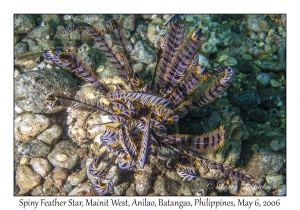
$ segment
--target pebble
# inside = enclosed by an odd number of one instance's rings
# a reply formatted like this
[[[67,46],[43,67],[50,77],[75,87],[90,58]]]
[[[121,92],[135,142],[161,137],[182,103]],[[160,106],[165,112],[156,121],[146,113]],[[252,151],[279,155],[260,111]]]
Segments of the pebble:
[[[239,181],[235,180],[232,180],[228,187],[228,190],[230,194],[235,195],[236,195],[240,188],[240,184]]]
[[[263,189],[259,189],[256,193],[255,196],[267,196],[268,195]]]
[[[155,181],[154,182],[154,186],[153,188],[156,195],[164,196],[168,195],[168,194],[165,183],[165,179],[164,177],[159,175],[160,176],[157,176]]]
[[[51,177],[47,177],[44,183],[43,188],[43,192],[47,194],[48,195],[56,195],[58,193],[58,189],[54,186],[53,185],[54,183]]]
[[[283,175],[277,174],[273,174],[271,175],[267,175],[266,178],[266,182],[271,186],[274,188],[277,188],[279,185],[284,184],[285,180],[285,177]]]
[[[269,145],[270,147],[273,151],[277,151],[285,148],[286,144],[286,142],[285,138],[283,139],[282,139],[279,137],[275,139],[271,141],[270,141]]]
[[[92,185],[86,182],[81,184],[80,184],[70,191],[68,195],[71,196],[96,196],[97,194],[94,189]]]
[[[56,14],[42,14],[42,21],[47,24],[57,27],[59,25],[61,25],[62,21],[60,16]]]
[[[16,175],[16,184],[19,186],[20,190],[18,194],[21,195],[25,194],[26,193],[35,187],[40,184],[41,180],[41,176],[37,173],[32,170],[29,166],[25,165],[20,165],[17,170]]]
[[[31,195],[35,196],[39,196],[43,195],[43,189],[42,185],[39,185],[33,189],[31,193]]]
[[[144,64],[142,63],[135,63],[133,66],[133,68],[134,72],[138,73],[142,73],[144,69]]]
[[[274,152],[269,151],[271,150],[261,148],[259,151],[255,152],[254,153],[247,163],[245,168],[249,175],[250,174],[254,179],[258,180],[262,177],[263,177],[267,174],[271,174],[278,173],[285,165],[286,160],[285,159],[285,155],[280,153]]]
[[[62,134],[63,131],[62,128],[55,124],[50,127],[37,136],[36,139],[37,139],[46,143],[49,145],[54,145],[59,139]]]
[[[193,195],[197,194],[206,195],[207,193],[207,180],[203,178],[197,177],[196,177],[194,181],[188,181],[186,180],[182,182],[182,185],[180,190],[183,195]]]
[[[256,76],[256,80],[258,81],[258,84],[265,87],[266,86],[270,83],[270,77],[268,73],[260,73]]]
[[[60,167],[57,166],[53,171],[53,176],[55,179],[62,180],[66,180],[66,179],[68,175],[68,170],[64,168]]]
[[[72,169],[76,164],[79,158],[79,154],[78,154],[76,146],[71,142],[69,141],[62,141],[58,143],[57,143],[54,148],[48,156],[48,160],[55,166],[63,167],[64,168],[68,169]]]
[[[271,79],[270,82],[270,86],[276,88],[281,86],[281,83],[274,79]]]
[[[73,18],[74,22],[84,22],[89,24],[92,25],[96,23],[98,21],[104,16],[100,14],[86,14],[84,15],[77,15]]]
[[[135,189],[135,185],[133,182],[129,187],[126,192],[126,196],[136,196],[137,194]]]
[[[268,119],[269,115],[268,115],[267,111],[266,111],[262,109],[254,109],[248,112],[249,120],[252,121],[253,121],[260,124],[265,123]]]
[[[38,140],[34,140],[32,141],[26,142],[22,144],[18,147],[18,152],[23,156],[34,157],[38,158],[47,157],[51,149],[48,145]]]
[[[286,196],[286,184],[282,184],[284,185],[281,185],[278,187],[277,188],[273,193],[274,196]]]
[[[225,179],[220,179],[220,182],[219,180],[216,186],[215,185],[215,190],[219,192],[217,193],[223,194],[221,193],[226,193],[228,190],[228,186],[224,180]]]
[[[123,25],[124,29],[131,30],[129,31],[134,31],[135,29],[135,15],[130,15],[126,17],[123,23]]]
[[[32,167],[32,169],[44,178],[48,175],[51,169],[51,165],[49,163],[47,159],[41,158],[33,158],[30,160],[30,164]]]
[[[86,147],[81,147],[83,148],[78,148],[77,151],[80,157],[86,157],[88,154],[88,148]]]
[[[50,126],[50,120],[46,116],[38,114],[34,114],[24,113],[15,118],[14,123],[15,139],[21,141],[26,142],[32,140],[39,134],[43,131]]]
[[[155,54],[151,47],[144,41],[139,41],[135,44],[134,48],[131,53],[131,56],[135,61],[147,64],[150,64],[155,58]]]
[[[65,181],[61,180],[53,178],[54,185],[56,188],[61,189],[62,185],[63,187],[64,182]]]
[[[23,54],[27,52],[28,52],[28,48],[27,50],[28,47],[26,43],[18,42],[20,43],[17,43],[14,47],[14,57],[18,57],[18,56]]]
[[[83,182],[86,178],[87,177],[86,173],[86,169],[84,168],[78,172],[76,172],[72,174],[68,177],[69,182],[70,180],[71,185],[76,186]]]
[[[176,171],[172,170],[166,170],[166,177],[170,178],[171,179],[176,181],[180,181],[182,179],[178,174]]]
[[[32,71],[21,74],[18,78],[14,80],[14,87],[15,105],[21,109],[28,112],[39,113],[51,113],[60,111],[63,109],[62,107],[56,108],[52,111],[44,105],[45,98],[49,93],[57,91],[63,92],[64,91],[68,91],[73,95],[77,87],[77,81],[68,74],[62,71],[44,70],[38,70],[36,71]]]
[[[256,32],[264,32],[268,33],[268,32],[270,29],[270,27],[267,21],[260,15],[253,15],[251,14],[246,16],[246,26],[248,30]]]
[[[246,61],[250,61],[254,59],[253,58],[250,54],[245,54],[247,53],[241,55],[243,56],[241,58]]]
[[[265,108],[269,109],[276,108],[281,100],[279,93],[273,88],[268,88],[259,92],[260,100],[261,98],[261,103]]]
[[[239,92],[232,95],[231,99],[231,103],[236,106],[240,108],[241,110],[248,111],[254,108],[260,104],[260,98],[257,92],[253,90],[248,90],[240,92]]]
[[[159,33],[161,29],[161,27],[160,29],[161,25],[165,22],[162,19],[158,18],[154,18],[150,24],[148,24],[147,31],[147,37],[149,41],[153,44],[155,43],[156,37]]]
[[[139,174],[135,174],[135,179],[136,191],[138,195],[147,195],[151,187],[151,180],[148,174],[146,173],[143,173]]]
[[[26,34],[34,28],[36,24],[34,16],[29,14],[18,14],[14,15],[14,33],[17,34]]]
[[[254,63],[259,66],[260,69],[267,70],[271,71],[276,72],[284,71],[286,68],[286,63],[285,59],[284,61],[265,61],[261,60],[263,61],[255,61]]]
[[[120,184],[116,186],[114,186],[114,194],[118,196],[122,196],[125,195],[127,190],[129,186],[129,182],[125,182],[125,183]]]
[[[50,25],[46,25],[44,26],[39,26],[30,31],[27,36],[30,38],[38,40],[48,39],[52,39],[52,37],[53,37],[55,33],[55,28]]]
[[[198,60],[199,65],[203,66],[207,66],[206,67],[210,65],[209,60],[207,57],[201,54],[199,54],[199,62]]]
[[[231,57],[227,58],[227,59],[223,61],[223,65],[226,66],[234,66],[238,64],[236,63],[238,63],[236,59],[232,57]]]
[[[240,196],[251,196],[255,195],[258,189],[259,188],[254,187],[254,186],[247,183],[243,183],[242,182],[241,187],[237,194],[235,195]]]

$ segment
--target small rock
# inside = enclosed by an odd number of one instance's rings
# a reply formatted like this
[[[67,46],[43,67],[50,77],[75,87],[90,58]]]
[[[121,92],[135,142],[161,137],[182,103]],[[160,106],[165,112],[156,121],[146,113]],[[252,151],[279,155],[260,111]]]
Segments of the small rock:
[[[134,48],[131,53],[131,56],[135,61],[140,62],[147,64],[150,64],[155,58],[155,54],[151,47],[146,44],[147,43],[143,41],[139,41],[135,44]]]
[[[32,189],[36,186],[41,182],[41,176],[35,172],[29,167],[26,165],[22,165],[18,167],[16,174],[16,183],[20,188],[19,195],[22,195],[26,193]]]
[[[33,140],[33,141],[26,142],[22,144],[18,147],[18,152],[23,155],[31,157],[37,157],[35,158],[42,157],[47,157],[48,153],[49,154],[51,147],[46,144],[42,142],[37,140]]]
[[[269,115],[268,115],[267,111],[260,109],[254,109],[250,111],[249,110],[248,114],[250,121],[253,121],[260,124],[265,123],[268,119]]]
[[[131,30],[129,31],[134,31],[135,29],[135,15],[128,15],[125,19],[123,23],[123,25],[124,29]]]
[[[209,60],[208,58],[201,54],[199,54],[199,62],[198,60],[199,65],[203,66],[207,66],[206,67],[210,65]]]
[[[240,185],[238,181],[237,180],[233,180],[233,182],[232,180],[228,187],[228,190],[230,194],[235,195],[236,195],[240,188]]]
[[[259,92],[260,97],[262,105],[267,108],[269,109],[276,108],[281,101],[279,93],[273,88],[268,88]]]
[[[27,52],[28,52],[28,48],[27,50],[28,47],[26,43],[18,42],[20,43],[17,43],[14,47],[14,57],[18,57],[18,56],[23,54]]]
[[[274,79],[271,79],[270,82],[270,86],[276,88],[281,86],[281,83]]]
[[[35,26],[36,25],[34,16],[33,15],[25,14],[17,14],[15,15],[14,16],[14,33],[17,34],[25,34],[32,30]]]
[[[94,189],[92,185],[86,182],[81,184],[80,184],[71,191],[70,191],[68,195],[71,196],[93,196],[97,195],[97,194]]]
[[[54,183],[52,179],[53,178],[47,177],[44,183],[43,188],[43,192],[49,195],[56,195],[58,193],[58,189],[54,186],[53,185]]]
[[[136,195],[135,185],[136,184],[132,183],[129,188],[128,188],[126,192],[126,196],[136,196],[137,194]]]
[[[45,98],[49,93],[57,91],[68,91],[73,95],[77,88],[77,84],[76,80],[66,73],[62,71],[44,70],[38,70],[36,71],[32,71],[21,74],[18,78],[14,79],[14,87],[15,105],[21,109],[28,112],[39,113],[51,113],[60,111],[64,108],[60,107],[56,108],[52,111],[44,104]],[[31,127],[27,129],[31,130]],[[35,124],[30,124],[31,126]]]
[[[21,36],[15,34],[14,37],[14,45],[18,42],[20,41],[21,37]]]
[[[42,14],[42,21],[48,25],[50,25],[56,27],[62,23],[60,16],[56,14]]]
[[[44,131],[36,137],[37,139],[42,141],[50,145],[54,145],[57,142],[61,135],[63,130],[62,129],[62,128],[55,124],[56,125],[53,125]]]
[[[155,194],[158,195],[164,196],[168,195],[166,188],[165,181],[164,177],[162,176],[157,176],[157,177],[154,183],[154,188],[153,186]]]
[[[109,170],[107,174],[107,179],[110,179],[112,181],[113,185],[117,185],[117,184],[120,180],[121,179],[120,172],[121,172],[119,168],[116,166],[112,166]]]
[[[273,139],[275,140],[270,141],[269,145],[270,147],[273,151],[277,151],[285,148],[285,137],[284,139],[278,138],[277,139]]]
[[[53,176],[55,179],[62,180],[66,180],[66,179],[68,175],[68,170],[64,168],[60,167],[55,167],[55,169],[53,171]]]
[[[84,22],[89,24],[92,25],[94,24],[104,16],[100,14],[85,14],[83,15],[77,15],[73,18],[74,22]]]
[[[15,139],[24,142],[32,140],[39,134],[46,129],[50,125],[50,121],[46,116],[38,114],[29,114],[25,113],[18,116],[15,120],[14,128],[15,130]]]
[[[282,175],[278,174],[275,174],[271,175],[267,175],[266,177],[266,181],[268,184],[274,188],[278,188],[277,187],[285,182],[285,177]]]
[[[167,170],[166,173],[166,177],[167,177],[173,180],[178,181],[182,180],[182,179],[178,174],[176,171],[172,170]]]
[[[30,160],[30,158],[26,157],[22,157],[20,160],[20,165],[25,165],[29,164]]]
[[[245,111],[248,111],[260,104],[260,100],[259,96],[257,92],[253,90],[246,90],[246,91],[235,93],[231,98],[231,102],[236,106]]]
[[[256,193],[255,196],[267,196],[268,195],[263,189],[259,189]]]
[[[259,66],[260,69],[267,70],[271,71],[276,72],[284,71],[286,68],[286,62],[285,60],[283,61],[255,61],[254,63]]]
[[[226,183],[222,178],[219,182],[218,180],[217,186],[216,184],[215,190],[219,191],[217,192],[221,194],[222,193],[226,193],[228,190],[228,185]]]
[[[30,161],[30,165],[32,166],[33,170],[39,174],[44,178],[47,176],[51,169],[51,166],[47,160],[48,159],[40,158],[32,158]]]
[[[182,185],[180,191],[184,195],[194,195],[196,194],[203,195],[203,196],[207,194],[207,183],[206,179],[198,177],[195,177],[197,178],[193,181],[188,181],[186,180],[182,182]]]
[[[256,77],[257,82],[258,80],[258,84],[265,87],[266,86],[270,83],[270,78],[269,74],[265,73],[259,73]]]
[[[86,177],[86,169],[84,168],[78,172],[76,172],[69,176],[68,179],[70,181],[71,185],[75,186],[78,185],[84,181]]]
[[[155,20],[154,18],[150,24],[148,24],[147,31],[147,38],[148,38],[150,42],[154,44],[155,42],[156,37],[159,33],[161,29],[160,27],[164,22],[163,20],[159,18],[155,18]]]
[[[142,73],[144,69],[144,64],[142,63],[135,63],[133,66],[133,68],[134,72],[138,73]]]
[[[147,173],[144,173],[140,174],[135,174],[135,179],[136,191],[138,195],[147,195],[147,194],[149,191],[151,187],[151,180],[148,174]]]
[[[80,157],[84,157],[88,155],[88,148],[86,147],[81,147],[83,148],[78,148],[77,151]]]
[[[120,184],[116,186],[114,186],[114,194],[118,196],[125,195],[127,190],[129,186],[129,182],[125,182],[125,183]]]
[[[242,55],[242,59],[246,61],[250,61],[254,59],[253,58],[250,54],[245,54],[247,53],[243,54]]]
[[[48,160],[55,166],[64,167],[62,168],[72,169],[76,164],[79,158],[79,153],[78,155],[77,149],[75,145],[69,141],[62,141],[57,144],[56,144],[54,148],[48,156]]]
[[[285,196],[286,194],[286,184],[282,184],[284,185],[281,185],[278,187],[277,188],[273,193],[273,195],[278,196]]]
[[[64,181],[62,180],[60,180],[53,178],[54,186],[59,189],[61,189],[62,185],[63,187]]]
[[[258,151],[253,153],[252,157],[250,159],[246,165],[245,169],[254,179],[258,180],[262,177],[263,177],[267,174],[272,174],[276,173],[282,169],[284,167],[285,163],[285,155],[280,153],[275,152],[271,152],[271,151],[267,149],[262,148]]]
[[[248,196],[255,195],[255,194],[257,191],[259,189],[250,184],[246,183],[242,183],[241,186],[240,190],[238,191],[237,196]]]
[[[35,28],[31,31],[28,33],[28,37],[34,39],[42,40],[43,39],[52,39],[52,37],[53,37],[55,33],[55,29],[50,25],[46,25],[44,26],[39,26]]]
[[[268,33],[268,32],[270,29],[270,27],[268,23],[263,17],[264,16],[258,15],[253,15],[251,14],[246,16],[246,26],[248,30],[256,32],[264,32]]]
[[[33,189],[31,195],[36,196],[41,196],[43,193],[43,189],[42,185],[39,185]]]

